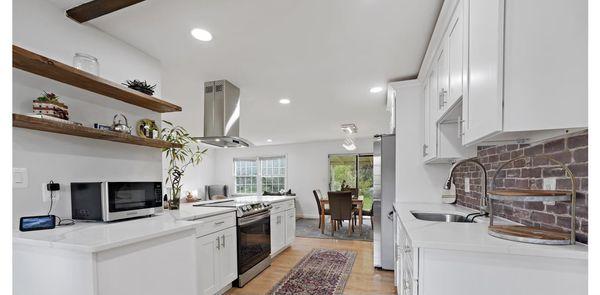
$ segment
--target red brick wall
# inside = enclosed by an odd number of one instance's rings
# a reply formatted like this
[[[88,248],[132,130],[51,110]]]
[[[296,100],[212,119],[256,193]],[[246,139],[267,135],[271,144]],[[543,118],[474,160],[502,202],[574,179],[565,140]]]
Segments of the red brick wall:
[[[490,183],[499,166],[506,161],[522,155],[532,156],[539,155],[546,155],[566,164],[572,171],[576,178],[576,225],[577,241],[587,244],[588,228],[588,137],[586,131],[534,145],[513,144],[479,148],[476,158],[485,166],[488,173],[488,189],[491,189]],[[498,215],[525,225],[570,230],[570,202],[557,202],[553,205],[536,202],[494,202],[494,214]],[[556,188],[570,190],[570,181],[560,167],[543,158],[533,157],[526,161],[519,160],[510,165],[500,172],[496,181],[496,188],[516,188],[543,189],[543,178],[556,178]],[[473,208],[478,208],[481,185],[480,172],[474,164],[463,164],[454,171],[454,181],[457,192],[457,204]],[[470,192],[464,192],[464,177],[470,177]]]

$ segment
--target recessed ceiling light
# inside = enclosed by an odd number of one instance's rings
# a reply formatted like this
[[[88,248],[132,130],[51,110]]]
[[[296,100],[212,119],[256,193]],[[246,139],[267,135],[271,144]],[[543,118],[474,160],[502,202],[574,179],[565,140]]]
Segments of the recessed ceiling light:
[[[279,103],[282,104],[290,104],[291,102],[292,101],[288,98],[283,98],[279,100]]]
[[[193,28],[190,33],[193,37],[201,41],[211,41],[212,39],[213,38],[211,33],[203,29],[197,28]]]
[[[272,142],[272,139],[267,139],[267,142],[270,142],[268,143]]]
[[[372,93],[378,93],[384,90],[383,89],[382,87],[376,86],[377,87],[372,87],[369,91]]]

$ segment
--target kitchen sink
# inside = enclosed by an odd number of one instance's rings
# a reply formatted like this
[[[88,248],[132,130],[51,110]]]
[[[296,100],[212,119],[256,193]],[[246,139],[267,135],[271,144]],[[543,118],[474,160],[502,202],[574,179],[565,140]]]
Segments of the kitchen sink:
[[[468,222],[470,223],[474,222],[471,218],[467,221],[466,217],[461,215],[449,213],[433,213],[415,212],[411,212],[414,217],[421,220],[431,221],[444,222]]]

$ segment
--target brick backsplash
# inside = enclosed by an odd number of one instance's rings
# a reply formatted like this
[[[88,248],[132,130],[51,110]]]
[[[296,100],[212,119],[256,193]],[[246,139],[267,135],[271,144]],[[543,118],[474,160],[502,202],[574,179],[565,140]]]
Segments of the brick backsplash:
[[[524,155],[530,156],[547,155],[567,165],[572,171],[576,179],[576,229],[577,241],[588,244],[588,130],[574,134],[533,145],[523,144],[510,144],[506,145],[478,147],[476,159],[482,163],[488,172],[488,189],[492,189],[491,182],[499,166],[511,159]],[[532,157],[527,160],[517,161],[502,170],[496,179],[495,188],[506,188],[543,189],[543,178],[556,178],[556,185],[557,189],[571,190],[570,180],[562,169],[558,166],[541,157]],[[566,230],[570,230],[570,202],[557,202],[553,205],[540,202],[500,202],[494,201],[494,214],[527,225]],[[481,189],[480,172],[475,165],[467,163],[456,168],[453,176],[457,194],[457,204],[468,207],[478,208]],[[470,177],[470,192],[464,192],[464,177]]]

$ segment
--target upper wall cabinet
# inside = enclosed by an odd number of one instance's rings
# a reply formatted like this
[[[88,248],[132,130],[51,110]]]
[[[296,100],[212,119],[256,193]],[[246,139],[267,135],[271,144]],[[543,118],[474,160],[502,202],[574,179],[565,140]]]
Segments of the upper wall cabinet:
[[[435,114],[429,114],[429,119],[437,123],[437,134],[441,133],[438,124],[456,122],[461,145],[466,146],[512,141],[521,142],[533,142],[587,127],[587,0],[566,1],[562,0],[446,0],[443,6],[418,79],[424,83],[431,83],[430,74],[435,71],[437,75],[436,85],[427,85],[430,89],[435,87],[437,97]]]
[[[463,113],[465,118],[463,144],[472,144],[484,141],[534,141],[561,134],[570,129],[587,128],[587,1],[539,0],[508,0],[476,1],[469,1],[469,43],[468,94],[463,105]]]

